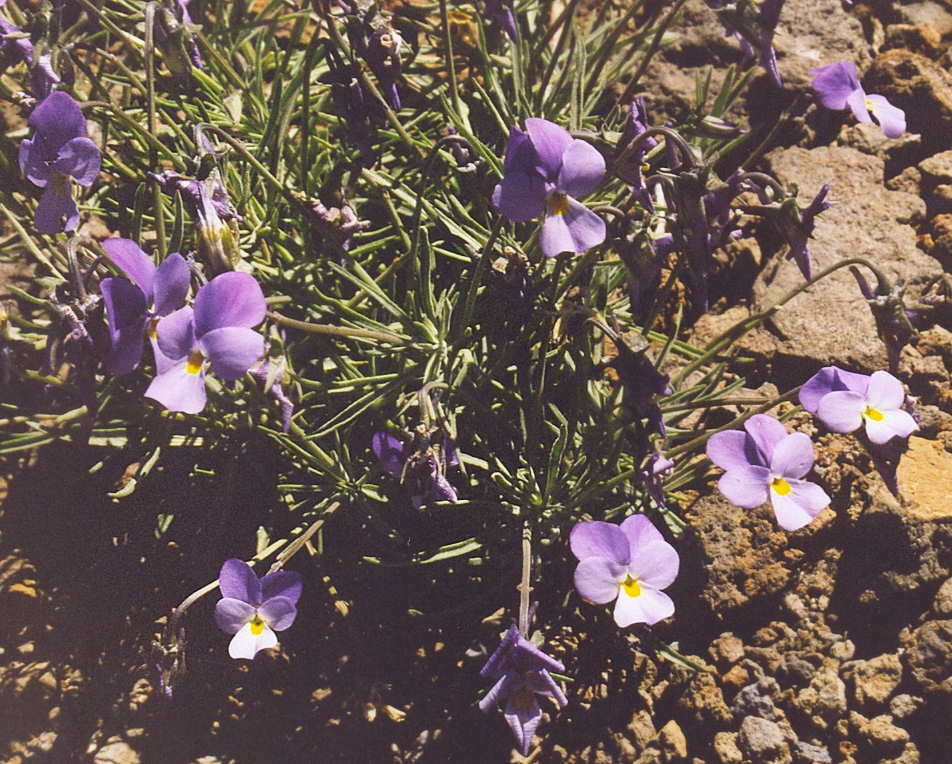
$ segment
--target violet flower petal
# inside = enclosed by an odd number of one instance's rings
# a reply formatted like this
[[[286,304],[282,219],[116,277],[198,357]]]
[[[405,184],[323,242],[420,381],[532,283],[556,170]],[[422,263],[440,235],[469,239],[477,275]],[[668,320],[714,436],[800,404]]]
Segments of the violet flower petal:
[[[761,465],[766,466],[770,463],[771,456],[775,447],[788,434],[784,425],[774,418],[764,414],[758,414],[749,418],[744,424],[744,428],[751,437],[757,450]]]
[[[255,608],[243,600],[230,597],[225,597],[217,602],[214,615],[217,626],[227,634],[235,634],[250,621],[254,618]]]
[[[220,274],[211,280],[198,291],[194,303],[195,329],[198,338],[213,330],[225,327],[236,327],[249,328],[261,322],[266,314],[266,303],[260,286],[254,277],[246,273],[232,271]]]
[[[630,555],[632,559],[638,554],[641,547],[648,544],[657,543],[665,543],[664,537],[645,514],[636,514],[628,517],[619,525],[620,529],[625,535],[629,545]]]
[[[876,371],[870,376],[866,397],[868,404],[878,410],[899,409],[905,400],[905,392],[901,381],[888,372],[884,371]]]
[[[525,172],[532,171],[536,162],[536,153],[528,134],[513,125],[510,130],[504,161],[504,175],[514,170]]]
[[[102,240],[101,245],[110,261],[116,265],[130,280],[136,284],[145,296],[147,301],[151,301],[153,297],[153,288],[156,268],[153,262],[134,241],[126,238],[113,237]]]
[[[190,284],[190,269],[184,258],[178,253],[171,253],[156,269],[153,283],[154,289],[154,303],[155,313],[160,316],[165,316],[183,305],[186,299]]]
[[[843,61],[809,71],[814,76],[812,87],[819,97],[821,104],[825,107],[832,110],[844,110],[847,106],[847,98],[860,87],[857,71],[854,63]]]
[[[73,231],[77,227],[79,219],[79,212],[68,184],[68,179],[64,176],[56,174],[51,178],[52,182],[45,187],[39,201],[35,215],[35,223],[38,231],[47,234]]]
[[[570,532],[570,547],[572,552],[580,561],[590,557],[601,557],[615,562],[623,566],[627,565],[630,560],[630,543],[622,528],[617,525],[602,521],[584,521],[576,524]]]
[[[539,118],[527,118],[525,122],[526,130],[536,152],[538,162],[537,168],[546,180],[553,181],[557,178],[562,164],[564,154],[574,140],[569,132],[555,123]]]
[[[827,394],[834,391],[852,390],[865,396],[870,378],[868,375],[846,371],[835,366],[828,366],[822,368],[802,385],[799,395],[800,403],[807,412],[816,413],[821,399]]]
[[[480,670],[480,675],[485,678],[500,676],[507,671],[513,650],[520,640],[521,635],[516,625],[512,624],[504,634],[498,646]]]
[[[761,505],[767,500],[769,476],[769,470],[765,467],[751,465],[744,468],[735,468],[723,474],[717,483],[720,491],[732,504],[744,508],[751,509]]]
[[[679,570],[679,555],[673,546],[664,541],[646,543],[634,551],[627,570],[639,584],[652,589],[663,589],[671,585],[676,578]]]
[[[750,459],[748,453],[749,436],[744,432],[737,430],[727,430],[713,434],[706,444],[706,453],[708,457],[716,466],[728,471],[737,468],[744,468],[750,465]]]
[[[296,617],[297,613],[296,607],[288,597],[278,596],[266,600],[260,607],[258,611],[260,616],[270,627],[276,631],[281,631],[290,627],[293,623]]]
[[[866,95],[866,105],[879,125],[886,137],[893,139],[898,138],[903,135],[906,130],[906,120],[904,111],[888,102],[884,96],[876,94]]]
[[[232,381],[238,379],[251,369],[264,354],[265,340],[261,334],[251,329],[234,326],[227,326],[210,331],[201,336],[198,342],[208,359],[214,372],[225,381]]]
[[[864,91],[860,88],[852,92],[847,99],[847,104],[855,117],[859,122],[872,125],[873,121],[867,106],[867,97]]]
[[[23,139],[20,144],[18,152],[18,162],[22,172],[29,181],[39,187],[45,187],[50,177],[51,172],[49,166],[31,139]]]
[[[269,649],[277,646],[278,642],[275,632],[269,626],[264,626],[261,632],[257,635],[253,634],[251,624],[249,623],[235,634],[229,645],[229,655],[234,659],[253,659],[257,652],[263,649]]]
[[[253,606],[259,606],[263,600],[261,583],[249,564],[238,558],[230,558],[223,563],[219,575],[219,586],[223,597],[241,600]]]
[[[86,121],[78,104],[73,98],[63,91],[55,91],[37,105],[30,116],[28,122],[36,131],[33,149],[39,150],[41,157],[47,161],[54,161],[60,148],[71,139],[85,135]]]
[[[675,608],[673,601],[666,593],[643,586],[638,597],[631,597],[621,589],[613,613],[616,624],[620,627],[624,628],[635,623],[644,623],[652,625],[674,614]]]
[[[511,221],[520,222],[534,219],[541,215],[545,207],[545,198],[546,194],[544,181],[536,174],[514,169],[509,171],[495,187],[492,197],[493,206]]]
[[[94,142],[86,137],[82,136],[71,139],[60,148],[56,159],[51,166],[53,170],[73,178],[76,183],[82,186],[90,186],[100,174],[101,156],[98,148]]]
[[[870,417],[865,417],[865,427],[867,435],[872,442],[880,445],[886,443],[894,437],[906,438],[913,432],[920,428],[913,417],[906,411],[898,409],[880,412],[883,418],[878,421]]]
[[[160,403],[168,410],[194,414],[203,410],[207,400],[204,367],[197,372],[188,372],[188,360],[181,360],[154,378],[144,395]]]
[[[775,475],[781,475],[787,478],[801,478],[809,472],[814,462],[814,454],[812,441],[805,433],[790,433],[779,442],[773,452],[770,464],[770,472]]]
[[[155,328],[159,347],[163,354],[171,359],[178,360],[187,358],[192,352],[196,345],[192,307],[185,306],[160,319]]]
[[[385,471],[393,477],[401,476],[405,459],[404,447],[401,441],[388,433],[382,432],[375,432],[371,440],[371,447],[378,460]]]
[[[541,719],[541,709],[533,692],[527,688],[519,688],[510,695],[504,710],[504,717],[509,725],[516,739],[518,749],[524,756],[528,754],[532,739]]]
[[[481,711],[487,713],[498,703],[505,699],[511,691],[513,686],[520,681],[513,673],[507,673],[502,675],[489,691],[480,699],[478,705]]]
[[[107,278],[102,280],[100,288],[107,316],[110,345],[110,349],[106,359],[106,367],[113,374],[120,375],[130,373],[139,365],[143,351],[145,326],[147,321],[145,297],[140,289],[124,278]]]
[[[858,393],[850,391],[836,391],[828,394],[820,400],[816,414],[830,431],[845,433],[854,431],[861,426],[863,419],[862,414],[866,407],[866,400],[864,396]]]
[[[612,560],[596,556],[583,559],[578,565],[574,573],[574,584],[581,597],[589,601],[598,604],[606,604],[619,595],[619,583],[625,579],[626,566]]]
[[[572,197],[565,197],[568,207],[564,214],[546,214],[539,237],[540,248],[546,256],[553,257],[563,252],[582,253],[605,241],[606,227],[604,220]]]
[[[791,489],[789,493],[781,495],[775,490],[770,491],[771,504],[779,525],[786,530],[795,531],[810,523],[830,502],[830,498],[820,486],[810,482],[791,479],[787,481]]]
[[[558,189],[574,197],[583,197],[593,191],[603,181],[606,171],[605,160],[600,152],[587,142],[576,139],[569,144],[562,157],[562,163],[556,184]]]
[[[296,605],[301,595],[303,588],[303,575],[293,571],[279,570],[267,574],[260,579],[260,583],[263,602],[275,597],[283,597],[290,601],[292,605]]]

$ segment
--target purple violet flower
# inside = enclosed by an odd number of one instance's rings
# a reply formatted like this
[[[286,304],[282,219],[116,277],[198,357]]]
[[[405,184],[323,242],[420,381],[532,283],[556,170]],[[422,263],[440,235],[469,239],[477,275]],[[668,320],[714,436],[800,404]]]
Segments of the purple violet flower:
[[[485,11],[486,15],[493,18],[505,31],[511,40],[516,40],[517,32],[516,24],[512,6],[513,6],[513,0],[485,0]]]
[[[536,696],[540,695],[554,699],[561,708],[567,705],[567,699],[559,686],[551,676],[550,671],[565,672],[564,665],[549,656],[523,637],[516,626],[512,624],[503,637],[500,644],[480,671],[481,677],[498,680],[479,702],[479,707],[484,713],[489,711],[493,705],[504,703],[503,710],[505,718],[515,736],[518,750],[525,756],[528,752],[533,736],[541,718],[542,712]]]
[[[809,71],[814,75],[812,86],[823,106],[831,110],[840,111],[849,108],[859,122],[879,125],[887,138],[899,138],[906,130],[906,123],[904,111],[890,104],[884,96],[875,94],[866,94],[860,83],[855,65],[851,62],[843,61]]]
[[[377,432],[372,436],[371,447],[383,469],[392,476],[398,478],[408,487],[413,505],[416,509],[435,501],[456,501],[458,497],[456,490],[446,479],[445,474],[448,468],[460,464],[453,442],[446,435],[441,438],[433,433],[428,435],[417,433],[409,447],[396,437],[384,432]]]
[[[173,363],[155,377],[145,394],[170,410],[194,414],[203,410],[206,402],[205,377],[206,361],[218,376],[227,381],[237,380],[254,366],[264,353],[264,336],[250,329],[265,318],[266,306],[262,291],[254,277],[246,273],[228,272],[216,277],[199,289],[194,301],[194,307],[186,306],[162,318],[156,326],[157,339],[160,350]]]
[[[834,390],[822,396],[817,405],[816,413],[825,426],[835,432],[851,432],[863,425],[870,442],[881,445],[896,437],[905,438],[919,428],[912,416],[901,408],[905,400],[905,393],[902,383],[887,371],[876,371],[870,376],[864,389]]]
[[[782,422],[763,414],[757,414],[747,420],[744,425],[746,432],[731,430],[716,433],[708,440],[706,452],[712,462],[726,471],[718,483],[719,490],[732,503],[743,508],[752,509],[764,503],[769,497],[779,525],[786,530],[795,531],[810,523],[830,502],[830,498],[822,488],[815,484],[801,479],[812,469],[814,458],[813,446],[809,437],[802,433],[788,433]]]
[[[787,200],[781,205],[780,226],[789,246],[787,257],[795,261],[805,279],[809,280],[812,276],[812,264],[808,241],[812,236],[815,226],[815,217],[831,207],[831,203],[825,200],[830,187],[824,184],[807,208],[800,210],[793,199]],[[784,209],[787,204],[791,206]]]
[[[671,585],[678,574],[679,558],[677,551],[663,539],[662,535],[645,515],[631,515],[619,525],[601,521],[586,521],[577,523],[570,533],[570,547],[579,562],[574,575],[575,587],[583,598],[597,604],[604,604],[615,600],[614,617],[616,624],[623,628],[636,623],[654,624],[674,614],[675,606],[670,597],[661,590]]]
[[[34,132],[32,138],[23,140],[19,149],[19,164],[26,177],[35,185],[44,189],[37,208],[35,220],[37,228],[41,233],[51,234],[75,229],[79,220],[79,212],[70,187],[70,179],[83,186],[90,186],[100,172],[100,153],[94,142],[86,136],[86,121],[76,101],[65,92],[57,91],[48,96],[32,112],[28,121]]]
[[[132,372],[140,363],[147,329],[155,354],[157,372],[162,373],[172,363],[161,352],[156,341],[155,327],[159,318],[172,312],[184,304],[190,285],[190,269],[181,254],[172,253],[158,266],[130,239],[110,238],[101,242],[106,255],[128,278],[109,277],[102,280],[100,287],[107,315],[110,349],[105,361],[107,369],[113,374],[120,375]]]
[[[282,431],[287,433],[289,429],[294,410],[294,405],[283,389],[282,382],[285,373],[286,361],[282,355],[274,365],[267,359],[249,372],[252,376],[262,384],[265,393],[273,397],[278,404],[281,413]]]
[[[270,573],[259,579],[249,564],[233,557],[223,564],[219,576],[219,585],[223,598],[216,603],[215,614],[216,625],[226,633],[234,635],[229,645],[229,656],[235,659],[242,658],[252,660],[259,650],[272,648],[279,644],[275,632],[285,630],[293,624],[297,614],[296,605],[303,590],[303,578],[299,573],[281,570]]]
[[[870,376],[865,374],[847,371],[831,365],[822,368],[802,385],[799,394],[799,400],[804,409],[816,415],[820,400],[830,392],[839,391],[852,391],[864,394],[868,387]]]
[[[553,257],[565,251],[581,253],[604,242],[606,234],[605,221],[575,199],[593,191],[603,180],[606,170],[604,157],[586,141],[574,139],[566,129],[544,119],[530,118],[525,120],[526,133],[516,127],[511,127],[504,165],[504,176],[494,189],[491,201],[498,211],[514,222],[532,220],[545,213],[539,240],[541,250],[546,256]]]
[[[44,100],[53,92],[54,86],[62,81],[53,68],[52,63],[52,57],[49,52],[36,56],[29,73],[30,93],[38,102]]]
[[[24,62],[28,65],[32,64],[34,49],[28,35],[22,37],[23,31],[5,19],[0,18],[0,56],[13,64]]]

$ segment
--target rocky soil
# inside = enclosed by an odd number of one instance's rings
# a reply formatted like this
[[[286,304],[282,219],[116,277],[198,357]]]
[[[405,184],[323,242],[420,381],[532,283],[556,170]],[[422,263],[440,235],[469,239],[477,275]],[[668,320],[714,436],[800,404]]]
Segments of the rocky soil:
[[[835,205],[819,219],[812,248],[818,269],[848,257],[867,257],[919,303],[933,306],[935,323],[890,353],[851,275],[844,271],[803,294],[741,342],[755,386],[767,379],[790,388],[828,362],[867,372],[891,366],[919,400],[921,428],[898,464],[899,500],[890,492],[876,462],[852,437],[819,433],[809,416],[797,415],[796,427],[819,437],[817,471],[834,501],[815,523],[794,535],[779,531],[767,507],[748,512],[729,505],[708,484],[693,486],[681,507],[691,530],[681,540],[683,571],[672,592],[678,615],[655,631],[618,632],[607,613],[578,607],[546,639],[574,677],[568,707],[546,722],[533,761],[723,764],[939,764],[952,760],[946,725],[952,711],[952,505],[947,480],[952,473],[952,284],[952,6],[946,0],[900,3],[883,0],[848,8],[833,0],[787,0],[776,44],[786,89],[776,94],[756,80],[739,119],[751,125],[759,115],[785,112],[788,127],[761,164],[808,200],[827,182]],[[155,508],[105,499],[116,474],[89,485],[75,454],[53,451],[38,466],[9,462],[17,473],[0,518],[0,757],[6,761],[71,762],[462,761],[516,761],[502,718],[478,714],[479,668],[503,627],[502,613],[479,596],[478,575],[450,569],[439,583],[396,570],[352,579],[328,576],[307,601],[281,648],[247,666],[231,663],[205,609],[191,626],[192,662],[187,681],[170,703],[160,698],[147,655],[155,618],[187,592],[213,578],[225,539],[208,539],[197,520],[193,539],[160,549],[137,540]],[[686,106],[698,67],[736,62],[737,53],[700,0],[691,0],[680,39],[652,69],[659,91],[647,94],[653,115],[673,114]],[[799,282],[795,264],[778,258],[779,243],[769,231],[754,231],[735,246],[750,271],[694,329],[694,342],[703,343],[737,320],[764,309]],[[856,61],[868,92],[880,92],[907,111],[910,135],[886,142],[876,129],[815,111],[806,94],[810,69],[842,58]],[[563,567],[545,572],[539,614],[560,610],[572,583],[568,552]],[[409,619],[405,613],[438,584],[466,615]],[[235,533],[244,532],[262,493],[250,490],[235,505]],[[655,639],[665,639],[705,668],[695,672],[662,656]],[[344,529],[325,539],[326,554],[351,570]],[[176,498],[185,506],[223,502],[211,487],[207,495]],[[268,467],[244,465],[261,485],[267,485]],[[168,466],[168,491],[174,496],[177,467]]]

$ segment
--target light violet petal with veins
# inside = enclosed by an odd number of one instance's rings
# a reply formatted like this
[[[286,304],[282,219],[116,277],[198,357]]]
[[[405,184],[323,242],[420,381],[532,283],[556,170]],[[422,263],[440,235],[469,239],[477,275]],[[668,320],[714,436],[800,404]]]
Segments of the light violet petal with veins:
[[[577,565],[574,575],[574,584],[580,595],[585,599],[597,604],[604,604],[611,601],[618,595],[620,582],[625,579],[626,567],[614,561],[601,557],[587,557]]]
[[[646,515],[642,514],[628,516],[621,524],[620,528],[627,538],[632,557],[644,545],[655,543],[664,543],[664,538]]]
[[[771,504],[779,525],[786,530],[795,531],[810,523],[830,502],[830,498],[823,489],[811,482],[790,479],[788,482],[789,492],[782,495],[775,490],[770,491]]]
[[[267,574],[260,579],[262,602],[274,597],[286,597],[295,606],[301,595],[303,588],[303,577],[298,573],[293,571],[279,570]]]
[[[166,315],[182,306],[186,299],[190,284],[190,270],[184,258],[178,253],[171,253],[156,269],[153,282],[154,292],[155,313],[160,316]]]
[[[885,371],[877,371],[872,374],[866,394],[867,403],[873,408],[882,410],[897,409],[901,407],[905,399],[905,393],[902,383],[891,374]]]
[[[809,473],[814,461],[813,443],[805,433],[791,433],[778,443],[774,450],[770,466],[770,473],[798,479]]]
[[[587,142],[576,139],[569,146],[563,155],[561,167],[556,185],[558,189],[573,197],[583,197],[595,190],[603,180],[606,172],[605,160],[600,152]]]
[[[764,466],[769,465],[774,448],[788,434],[784,425],[776,419],[764,414],[758,414],[749,418],[744,424],[744,428],[753,440],[757,451],[760,457],[760,464]]]
[[[835,62],[837,63],[809,71],[813,76],[812,87],[817,94],[823,106],[832,110],[842,110],[847,108],[847,100],[850,95],[861,87],[855,65],[851,62]]]
[[[254,618],[255,612],[254,607],[239,599],[226,597],[216,602],[215,615],[216,625],[223,631],[229,634],[235,634],[246,624]]]
[[[49,184],[43,189],[35,214],[35,223],[38,231],[47,234],[74,231],[79,221],[79,212],[70,188],[68,179],[64,176],[54,173]]]
[[[906,120],[904,110],[894,106],[883,96],[876,94],[869,94],[867,98],[867,105],[886,137],[893,139],[901,137],[906,130]]]
[[[130,239],[115,237],[102,240],[101,245],[108,258],[112,262],[132,281],[138,286],[149,301],[153,299],[153,290],[156,267],[152,261],[135,242]]]
[[[747,448],[749,437],[746,433],[738,430],[725,430],[711,436],[706,445],[706,454],[716,466],[728,471],[737,468],[744,468],[750,465]]]
[[[673,546],[663,541],[642,544],[637,550],[633,550],[632,559],[627,569],[631,575],[638,583],[652,589],[663,589],[671,585],[677,577],[679,566],[679,555]]]
[[[266,313],[266,303],[259,284],[254,277],[246,273],[232,271],[218,275],[201,288],[196,295],[194,306],[195,330],[198,337],[216,329],[227,327],[251,328],[263,320]]]
[[[255,330],[233,326],[226,326],[211,331],[201,336],[198,342],[208,359],[214,372],[225,381],[232,381],[238,379],[254,366],[264,353],[265,338]]]
[[[527,132],[537,155],[540,170],[546,179],[554,182],[558,176],[562,163],[564,154],[574,140],[568,131],[556,124],[540,118],[527,118],[525,122]]]
[[[295,606],[288,597],[278,596],[266,600],[261,606],[258,611],[259,615],[270,627],[276,631],[281,631],[291,627],[296,617],[297,611]]]
[[[576,524],[570,534],[570,547],[573,554],[580,560],[595,556],[606,558],[622,565],[627,565],[630,559],[630,543],[624,531],[618,525],[602,521],[584,521]]]
[[[260,605],[263,600],[262,593],[262,588],[258,578],[251,567],[244,561],[237,558],[230,558],[223,563],[219,573],[219,586],[223,597],[238,599],[255,606]]]
[[[81,136],[70,140],[61,147],[56,160],[52,165],[53,170],[73,178],[76,183],[82,186],[90,186],[99,175],[101,159],[98,147],[88,138]]]
[[[817,415],[827,428],[835,432],[845,433],[854,431],[861,426],[863,419],[862,414],[866,407],[866,400],[863,395],[850,391],[837,391],[828,394],[821,399],[817,411]]]
[[[746,468],[736,468],[724,473],[718,481],[718,487],[720,491],[731,503],[743,508],[751,509],[761,505],[767,500],[769,477],[769,469],[753,465]]]
[[[176,364],[154,378],[144,396],[155,400],[169,410],[192,414],[198,413],[204,409],[207,399],[204,368],[193,374],[187,370],[188,360],[180,360]]]
[[[516,222],[532,220],[540,216],[545,208],[546,189],[544,181],[536,174],[515,169],[509,171],[495,187],[492,197],[492,203],[496,209],[510,220]]]
[[[192,306],[185,306],[160,319],[155,328],[159,348],[166,357],[177,361],[188,358],[196,346]]]

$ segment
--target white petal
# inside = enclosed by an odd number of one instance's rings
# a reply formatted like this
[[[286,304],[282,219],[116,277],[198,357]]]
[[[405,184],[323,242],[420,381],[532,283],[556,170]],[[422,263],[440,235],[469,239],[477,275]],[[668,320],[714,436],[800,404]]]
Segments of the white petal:
[[[234,659],[244,658],[249,660],[253,659],[259,650],[275,647],[278,643],[275,632],[265,624],[260,634],[256,635],[252,633],[251,623],[248,623],[234,635],[229,645],[229,655]]]
[[[662,592],[643,586],[638,597],[631,597],[621,588],[614,610],[614,618],[618,626],[623,628],[636,623],[646,623],[651,625],[674,614],[675,606],[669,596]]]
[[[912,416],[906,411],[900,409],[880,411],[883,417],[879,422],[869,417],[864,417],[866,432],[869,438],[873,443],[882,444],[897,436],[902,438],[906,437],[919,428]]]

